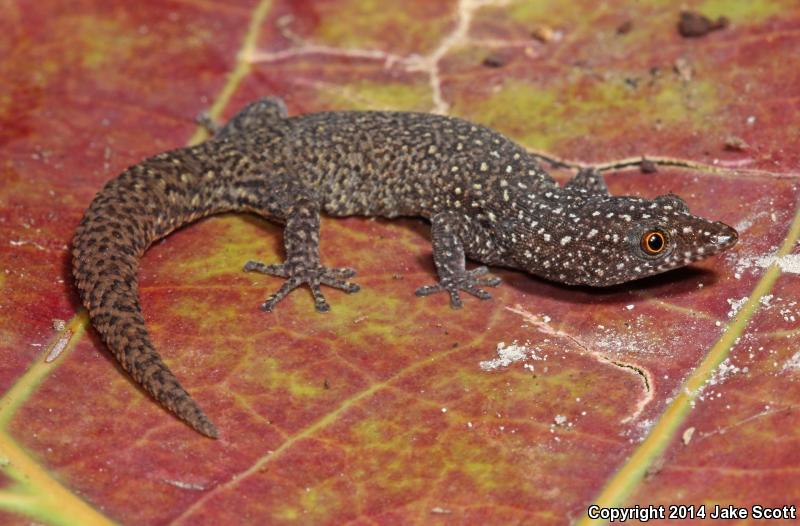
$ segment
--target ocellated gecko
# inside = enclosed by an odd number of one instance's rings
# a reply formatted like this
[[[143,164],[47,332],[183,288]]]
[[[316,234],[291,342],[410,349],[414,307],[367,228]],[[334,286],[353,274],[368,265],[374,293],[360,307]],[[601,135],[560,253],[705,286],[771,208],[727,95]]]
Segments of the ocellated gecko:
[[[673,194],[653,199],[610,195],[601,174],[585,168],[561,188],[526,150],[494,130],[456,118],[422,113],[390,112],[327,112],[288,117],[283,101],[269,97],[249,104],[204,143],[165,152],[140,162],[107,183],[87,209],[73,240],[73,274],[93,325],[122,367],[156,400],[203,435],[218,437],[217,429],[165,365],[150,340],[141,311],[137,281],[139,258],[152,243],[187,223],[212,214],[233,211],[253,213],[283,225],[286,260],[278,265],[248,261],[243,270],[284,277],[283,285],[261,305],[269,312],[292,290],[304,284],[310,288],[317,312],[330,310],[320,286],[325,285],[353,293],[360,288],[349,280],[356,272],[349,268],[324,268],[319,255],[320,214],[339,216],[422,217],[431,222],[433,255],[439,281],[416,289],[418,297],[445,291],[453,308],[462,306],[461,291],[485,300],[491,297],[484,288],[500,284],[500,278],[487,276],[487,267],[465,268],[465,257],[484,264],[509,267],[564,284],[608,286],[667,271],[723,251],[737,243],[737,232],[730,226],[691,215],[685,202]]]

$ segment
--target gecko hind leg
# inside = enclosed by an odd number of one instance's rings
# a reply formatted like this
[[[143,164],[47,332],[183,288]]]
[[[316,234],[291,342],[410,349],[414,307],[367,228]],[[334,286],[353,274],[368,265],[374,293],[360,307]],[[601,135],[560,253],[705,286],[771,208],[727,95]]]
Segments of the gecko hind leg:
[[[356,274],[355,270],[348,268],[328,268],[321,265],[319,253],[319,205],[310,199],[301,199],[289,210],[284,231],[284,241],[287,257],[285,263],[268,265],[257,261],[248,261],[243,268],[248,272],[254,271],[287,279],[284,284],[261,305],[264,311],[272,311],[276,304],[284,298],[293,290],[304,284],[308,285],[314,299],[316,311],[325,312],[331,310],[321,290],[321,284],[342,290],[348,293],[354,293],[361,289],[358,285],[347,280]]]
[[[212,137],[218,134],[223,127],[220,123],[213,119],[207,111],[204,111],[196,115],[195,119],[195,123],[203,128]]]
[[[286,104],[280,97],[268,96],[257,100],[247,105],[236,114],[226,123],[222,124],[213,119],[207,112],[202,112],[195,117],[195,122],[204,128],[213,138],[238,133],[246,133],[262,129],[266,129],[288,117],[288,110]]]

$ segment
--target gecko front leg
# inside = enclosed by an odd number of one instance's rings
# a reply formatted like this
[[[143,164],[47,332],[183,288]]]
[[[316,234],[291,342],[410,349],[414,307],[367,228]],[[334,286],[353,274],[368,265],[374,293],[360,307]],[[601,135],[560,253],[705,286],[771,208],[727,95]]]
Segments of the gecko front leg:
[[[450,212],[441,212],[432,217],[432,244],[434,261],[439,279],[438,283],[421,287],[416,290],[416,296],[426,296],[439,292],[449,293],[451,307],[459,308],[463,305],[458,291],[464,291],[483,300],[491,299],[491,295],[480,287],[485,286],[498,286],[502,280],[498,277],[480,278],[489,271],[484,265],[468,271],[465,266],[465,245],[471,257],[485,261],[484,254],[492,251],[492,239],[481,227],[462,215]]]
[[[296,288],[303,284],[307,284],[311,290],[317,312],[327,312],[330,307],[320,289],[321,285],[325,285],[343,290],[349,294],[359,291],[359,286],[346,280],[355,275],[355,270],[348,268],[326,268],[320,263],[319,248],[320,207],[318,202],[308,197],[301,197],[295,201],[286,214],[286,221],[284,231],[284,243],[287,257],[285,263],[268,265],[257,261],[248,261],[244,267],[244,271],[254,271],[285,278],[284,284],[261,305],[264,311],[272,311],[276,304]]]

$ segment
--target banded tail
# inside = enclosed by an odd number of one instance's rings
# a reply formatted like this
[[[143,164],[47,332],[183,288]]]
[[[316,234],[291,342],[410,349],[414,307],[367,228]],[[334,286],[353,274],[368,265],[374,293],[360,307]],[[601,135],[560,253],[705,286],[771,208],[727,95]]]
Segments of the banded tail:
[[[158,402],[197,431],[211,438],[218,438],[217,429],[164,363],[150,340],[141,311],[137,279],[139,259],[150,244],[182,225],[198,218],[227,209],[212,198],[216,191],[211,183],[202,184],[200,180],[210,172],[199,145],[158,155],[130,168],[108,183],[97,195],[85,213],[73,241],[73,274],[84,305],[87,309],[92,323],[111,352],[126,372]]]

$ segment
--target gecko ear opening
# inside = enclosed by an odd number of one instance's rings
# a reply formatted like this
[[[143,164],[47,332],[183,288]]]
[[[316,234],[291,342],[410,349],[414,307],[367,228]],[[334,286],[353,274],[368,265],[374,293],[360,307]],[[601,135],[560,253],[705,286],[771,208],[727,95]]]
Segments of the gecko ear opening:
[[[656,198],[655,201],[662,206],[671,206],[674,210],[684,212],[689,212],[689,208],[686,202],[678,196],[674,194],[667,194]]]

